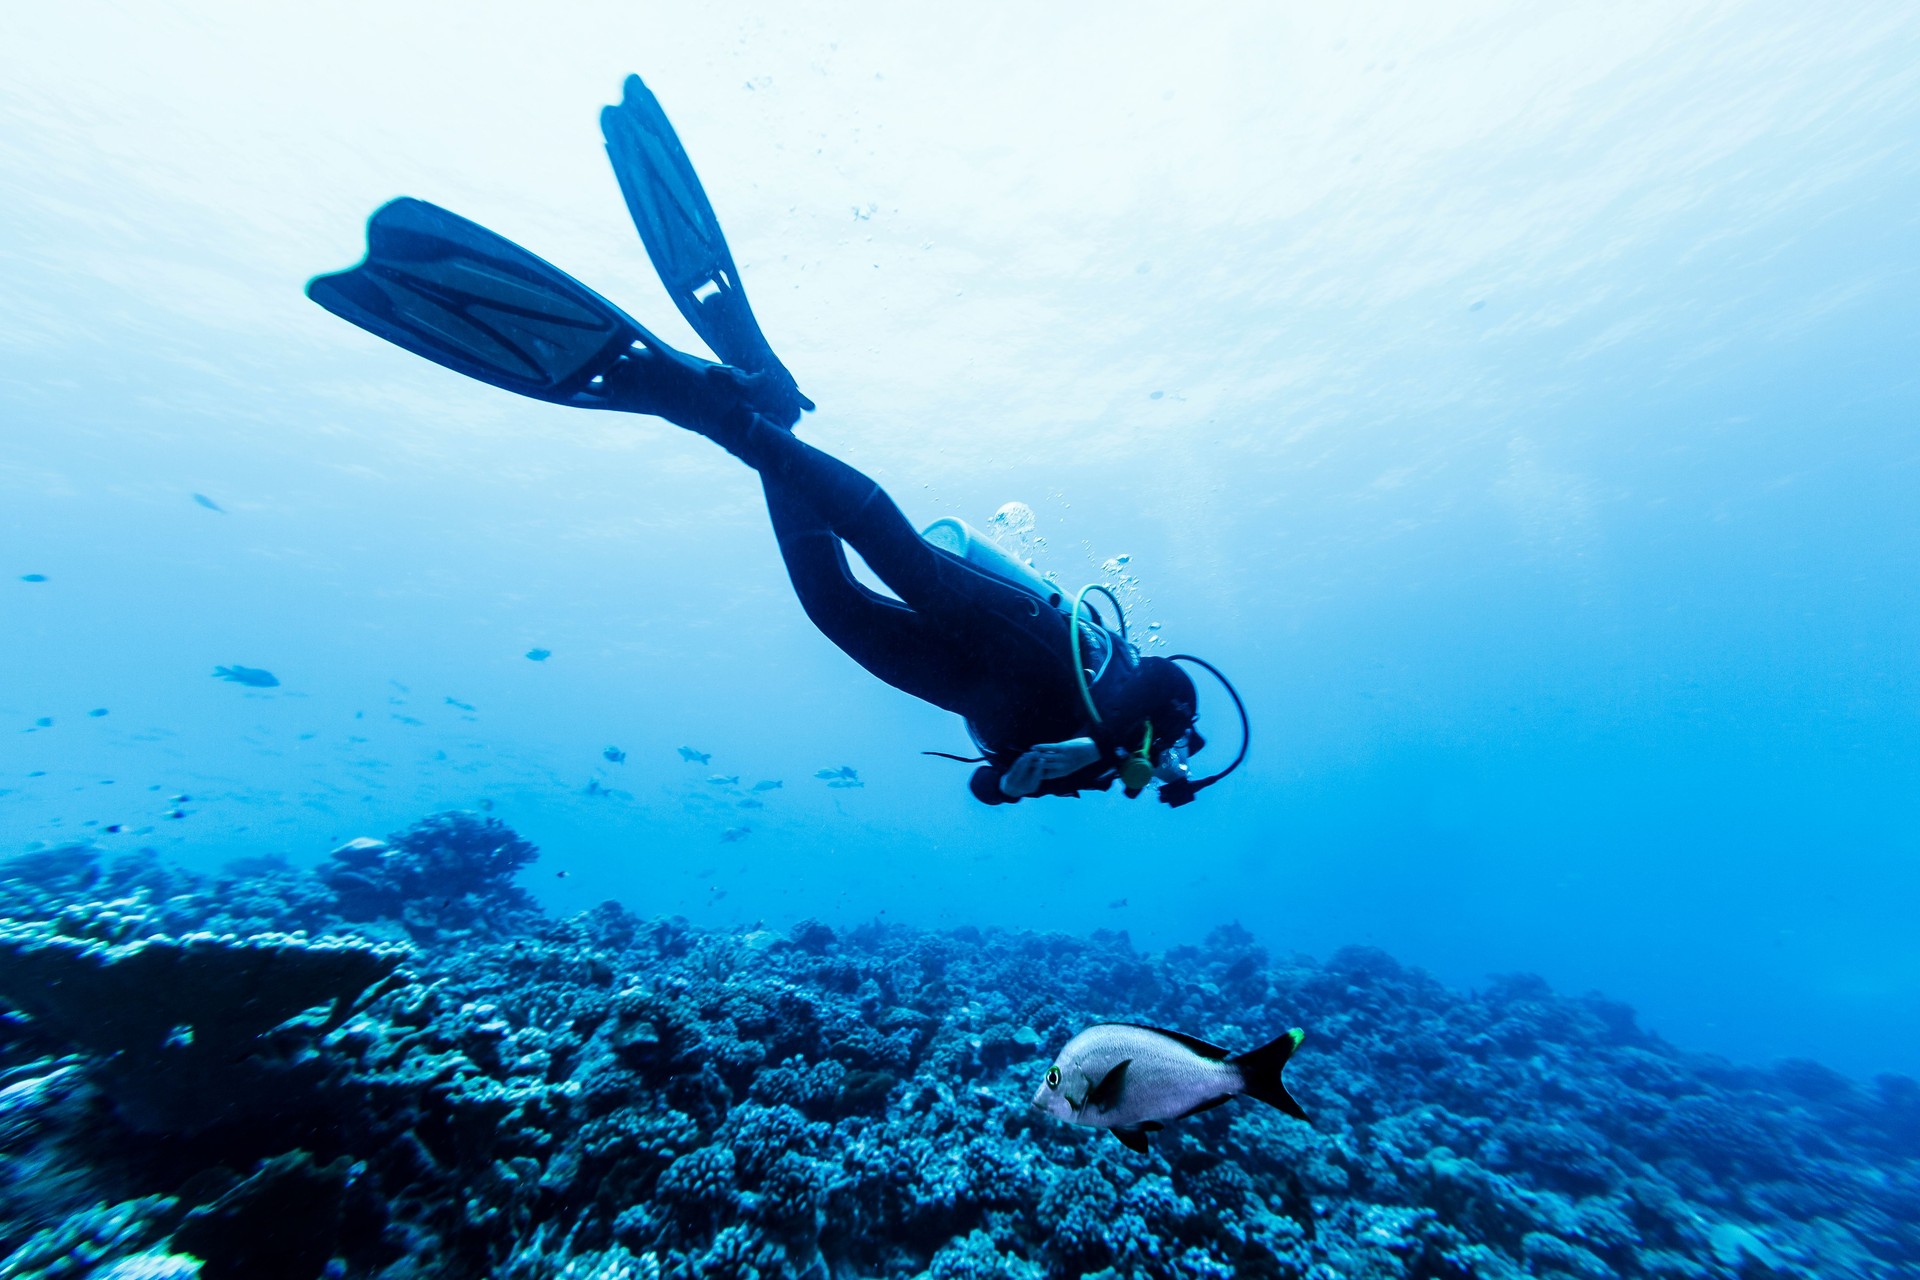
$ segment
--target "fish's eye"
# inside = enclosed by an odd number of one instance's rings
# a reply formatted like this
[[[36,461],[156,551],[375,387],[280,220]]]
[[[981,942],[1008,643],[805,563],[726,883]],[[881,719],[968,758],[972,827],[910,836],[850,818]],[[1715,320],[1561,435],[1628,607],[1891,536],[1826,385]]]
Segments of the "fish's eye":
[[[1057,1066],[1049,1068],[1044,1081],[1049,1088],[1057,1088],[1060,1082],[1061,1074]]]

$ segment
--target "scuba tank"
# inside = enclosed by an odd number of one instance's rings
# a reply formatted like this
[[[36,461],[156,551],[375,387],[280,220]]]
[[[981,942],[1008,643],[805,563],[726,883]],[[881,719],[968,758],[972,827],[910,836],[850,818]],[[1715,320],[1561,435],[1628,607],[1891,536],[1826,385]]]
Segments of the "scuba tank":
[[[1018,558],[962,519],[947,517],[930,524],[921,535],[931,546],[959,557],[975,568],[1022,590],[1049,608],[1067,613],[1067,599],[1059,586],[1042,575],[1030,562]],[[1079,635],[1075,650],[1083,684],[1083,696],[1092,704],[1084,684],[1100,680],[1115,652],[1112,639],[1098,615],[1082,617],[1079,601],[1075,601],[1069,623]],[[1104,587],[1092,587],[1108,597],[1117,612],[1122,643],[1126,642],[1126,620],[1118,599]]]
[[[1063,592],[1030,564],[1007,552],[965,521],[952,517],[937,520],[920,534],[931,545],[1031,595],[1037,601],[1066,614],[1072,647],[1072,663],[1081,699],[1092,726],[1102,726],[1105,720],[1093,696],[1093,687],[1105,673],[1117,646],[1135,654],[1129,639],[1125,609],[1109,587],[1098,583],[1087,584],[1068,602]],[[1216,677],[1230,697],[1240,720],[1241,742],[1234,759],[1222,770],[1200,779],[1174,778],[1160,783],[1159,799],[1173,807],[1182,807],[1238,769],[1246,757],[1251,734],[1247,712],[1236,689],[1214,665],[1188,654],[1175,654],[1169,661],[1197,665]],[[1115,772],[1129,798],[1139,795],[1153,778],[1153,728],[1149,720],[1142,740],[1119,764]],[[991,803],[1004,803],[997,790],[998,771],[990,763],[971,780],[975,796]],[[1110,632],[1086,599],[1092,594],[1104,595],[1115,610],[1118,632]],[[970,720],[966,728],[981,756],[972,759],[935,751],[923,753],[969,762],[985,761],[994,754]]]
[[[956,556],[978,569],[1010,583],[1036,596],[1050,607],[1061,608],[1064,595],[1057,586],[1045,578],[1030,564],[1011,555],[965,521],[955,518],[944,518],[935,522],[922,531],[922,537],[933,546]]]
[[[1007,551],[966,521],[950,517],[935,521],[924,529],[920,536],[933,547],[965,561],[969,566],[1018,589],[1028,597],[1036,618],[1041,606],[1064,613],[1067,601],[1060,587],[1046,578],[1029,562]],[[1081,681],[1099,680],[1114,652],[1108,633],[1090,621],[1078,624],[1084,632],[1076,656],[1084,648],[1086,666],[1080,673]],[[994,754],[994,748],[983,739],[973,722],[968,721],[967,730],[983,760]]]

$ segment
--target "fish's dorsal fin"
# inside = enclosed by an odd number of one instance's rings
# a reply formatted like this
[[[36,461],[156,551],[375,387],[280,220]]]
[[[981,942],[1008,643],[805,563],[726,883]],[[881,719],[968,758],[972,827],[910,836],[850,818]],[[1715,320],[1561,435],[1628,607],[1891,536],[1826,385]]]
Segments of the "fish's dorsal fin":
[[[1117,1062],[1100,1081],[1089,1088],[1082,1104],[1100,1110],[1111,1111],[1117,1106],[1124,1091],[1126,1074],[1132,1060],[1128,1058]]]
[[[1231,1056],[1230,1050],[1184,1033],[1145,1024],[1125,1023],[1112,1024],[1151,1032],[1168,1038],[1180,1043],[1202,1057],[1212,1060],[1223,1061]]]

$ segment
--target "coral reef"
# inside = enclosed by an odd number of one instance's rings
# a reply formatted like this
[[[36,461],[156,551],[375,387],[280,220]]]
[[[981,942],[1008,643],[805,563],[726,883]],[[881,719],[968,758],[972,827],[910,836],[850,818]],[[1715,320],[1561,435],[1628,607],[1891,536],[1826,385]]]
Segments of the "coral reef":
[[[533,898],[513,883],[513,876],[537,857],[537,849],[498,820],[459,810],[433,815],[384,841],[365,838],[353,840],[333,851],[319,878],[337,897],[339,916],[350,921],[398,920],[413,938],[422,942],[449,941],[466,935],[511,936],[539,916]]]
[[[1804,1061],[1753,1069],[1680,1052],[1636,1028],[1630,1010],[1597,997],[1565,998],[1520,975],[1458,993],[1370,948],[1313,959],[1268,955],[1235,926],[1161,955],[1138,954],[1125,937],[866,926],[711,932],[605,905],[567,920],[546,919],[511,881],[535,850],[497,821],[445,813],[385,841],[353,841],[313,873],[258,860],[211,877],[71,846],[0,867],[0,1275],[688,1280],[1219,1277],[1598,1280],[1904,1276],[1920,1273],[1920,1084],[1893,1076],[1863,1086]],[[1098,1131],[1053,1124],[1026,1105],[1038,1073],[1077,1028],[1103,1017],[1171,1026],[1228,1045],[1251,1046],[1298,1022],[1310,1035],[1288,1078],[1315,1125],[1244,1100],[1174,1124],[1140,1157]]]
[[[243,1101],[266,1087],[285,1087],[292,1043],[318,1037],[345,1018],[353,1000],[397,968],[406,948],[339,938],[308,939],[304,934],[265,933],[245,937],[196,931],[177,938],[154,932],[136,900],[67,907],[51,922],[0,921],[0,997],[32,1017],[34,1026],[99,1056],[98,1081],[132,1124],[155,1131],[192,1130],[238,1114]],[[330,1017],[268,1043],[265,1036],[303,1012],[325,1005]]]

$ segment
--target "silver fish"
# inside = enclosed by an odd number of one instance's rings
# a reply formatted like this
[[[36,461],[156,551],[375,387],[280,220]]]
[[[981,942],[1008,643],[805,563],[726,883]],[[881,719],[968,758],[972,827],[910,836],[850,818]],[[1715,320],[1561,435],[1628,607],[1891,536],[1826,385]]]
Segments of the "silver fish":
[[[1108,1129],[1126,1146],[1141,1153],[1148,1151],[1147,1135],[1164,1127],[1164,1122],[1196,1114],[1243,1095],[1263,1101],[1305,1122],[1309,1117],[1283,1086],[1282,1070],[1305,1036],[1297,1027],[1264,1046],[1239,1054],[1182,1033],[1134,1024],[1104,1023],[1085,1028],[1064,1046],[1031,1101],[1034,1108],[1071,1123]]]

